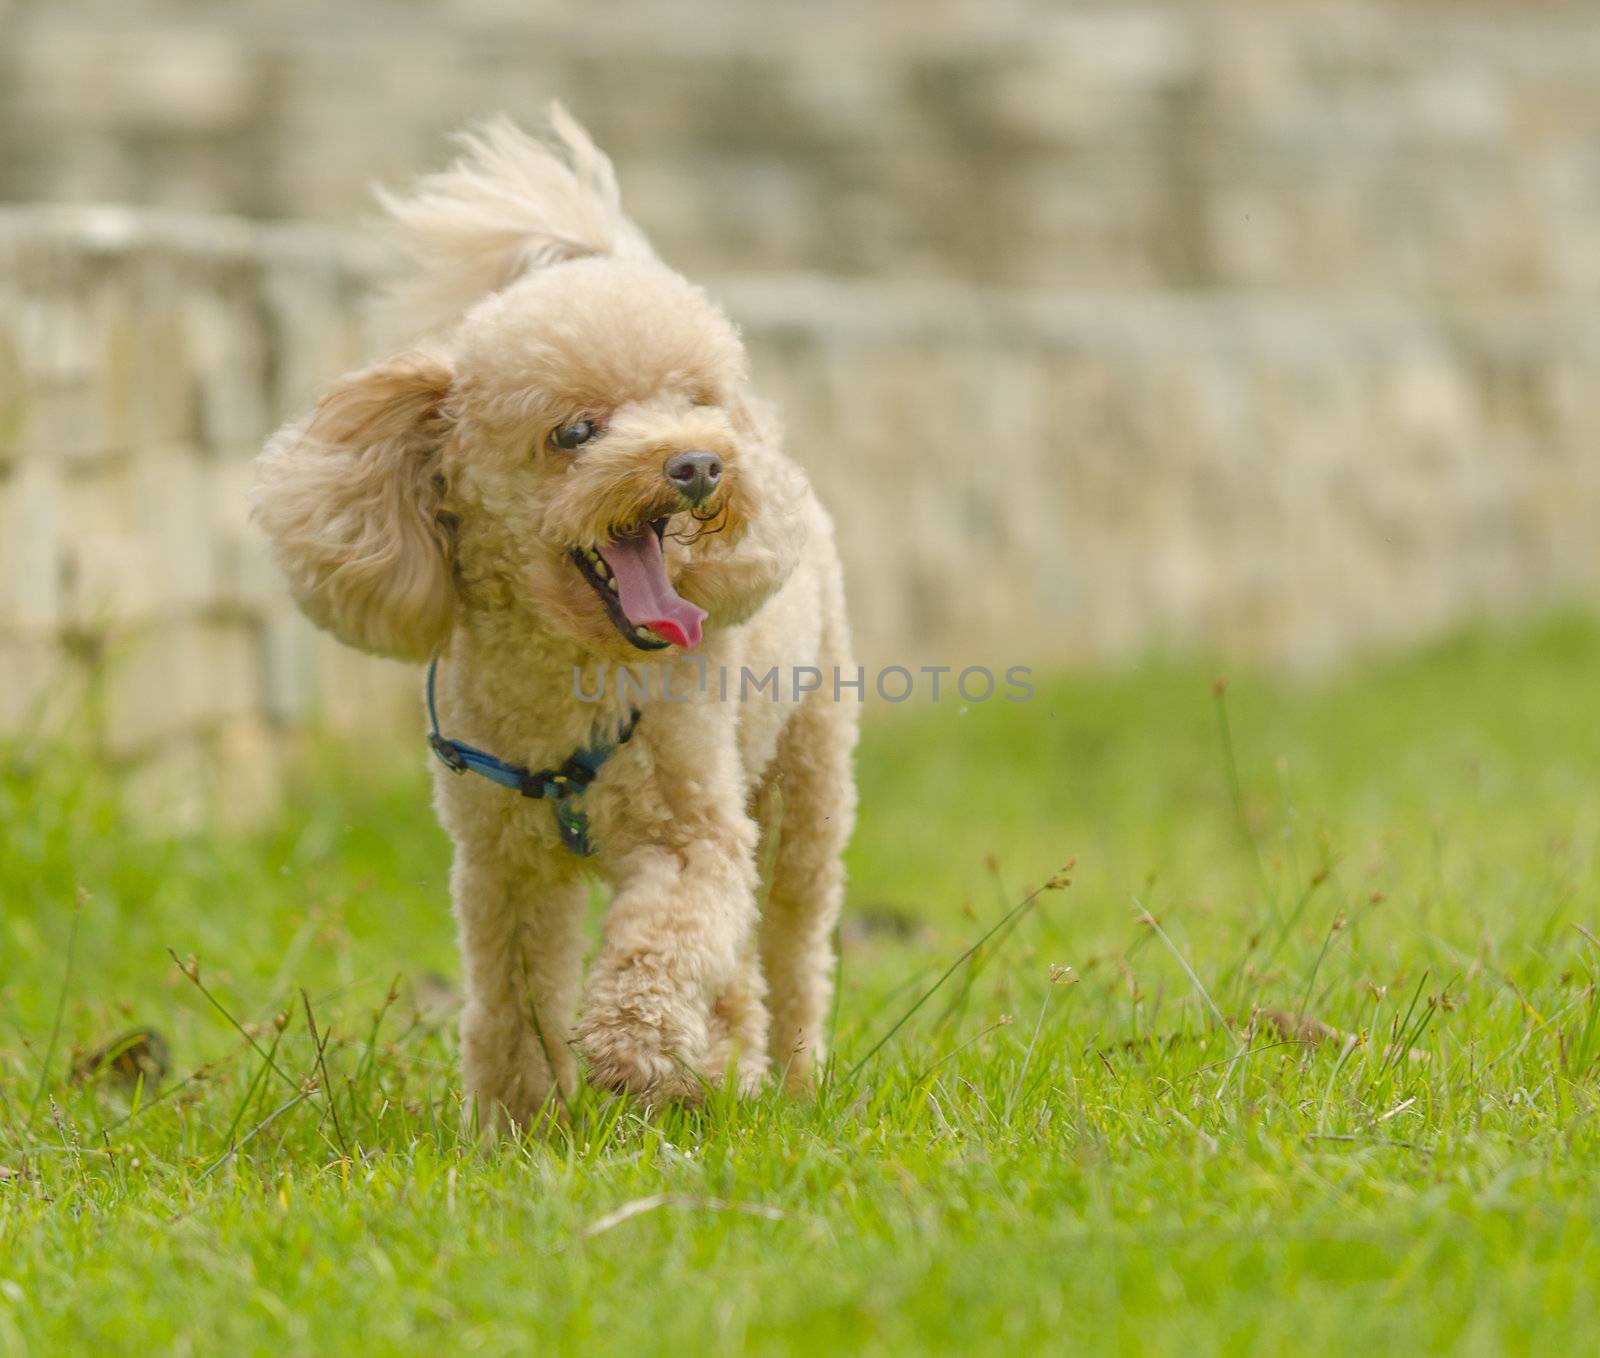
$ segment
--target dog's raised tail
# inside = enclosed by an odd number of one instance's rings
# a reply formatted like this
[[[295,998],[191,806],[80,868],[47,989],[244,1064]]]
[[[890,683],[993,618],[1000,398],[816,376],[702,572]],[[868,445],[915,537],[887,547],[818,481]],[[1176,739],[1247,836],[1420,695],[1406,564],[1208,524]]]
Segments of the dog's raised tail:
[[[408,266],[388,290],[388,299],[397,321],[416,334],[450,325],[479,299],[503,287],[528,270],[587,255],[651,256],[650,244],[622,212],[615,173],[608,158],[558,102],[550,104],[548,134],[543,140],[529,135],[502,114],[458,135],[462,153],[447,170],[421,178],[409,194],[379,193],[380,202],[395,224],[397,242]]]

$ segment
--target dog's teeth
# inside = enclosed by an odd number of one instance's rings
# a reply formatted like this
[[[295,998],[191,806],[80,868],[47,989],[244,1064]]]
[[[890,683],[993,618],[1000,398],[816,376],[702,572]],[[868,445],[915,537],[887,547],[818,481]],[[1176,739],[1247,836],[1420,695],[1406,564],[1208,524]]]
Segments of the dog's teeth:
[[[641,625],[635,627],[635,636],[641,639],[648,640],[653,639],[653,635],[647,627]]]
[[[617,592],[617,586],[616,581],[608,576],[605,583],[612,592]]]

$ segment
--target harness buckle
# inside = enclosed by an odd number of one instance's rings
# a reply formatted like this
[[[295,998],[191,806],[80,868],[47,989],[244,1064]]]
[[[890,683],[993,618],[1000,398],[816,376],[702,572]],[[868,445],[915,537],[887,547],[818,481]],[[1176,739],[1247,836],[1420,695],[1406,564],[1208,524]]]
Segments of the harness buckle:
[[[446,740],[436,731],[428,737],[428,743],[438,758],[454,773],[458,775],[466,771],[468,766],[460,751],[455,747],[454,743]]]
[[[596,778],[598,771],[575,754],[566,761],[553,776],[553,780],[564,787],[569,784],[576,794],[586,790],[589,784]]]
[[[533,771],[523,770],[518,788],[521,796],[532,799],[545,799],[549,794],[548,789],[554,777],[550,770],[543,769]]]

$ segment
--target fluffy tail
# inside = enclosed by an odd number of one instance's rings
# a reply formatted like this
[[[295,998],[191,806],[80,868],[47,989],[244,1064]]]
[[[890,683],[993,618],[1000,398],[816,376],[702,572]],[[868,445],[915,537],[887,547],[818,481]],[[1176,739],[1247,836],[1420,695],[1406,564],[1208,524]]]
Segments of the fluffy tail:
[[[396,224],[398,243],[411,267],[389,290],[389,304],[407,329],[426,333],[451,324],[480,298],[504,286],[526,270],[585,255],[606,254],[649,257],[650,244],[622,212],[612,164],[558,102],[549,109],[549,134],[543,141],[530,136],[502,114],[457,137],[464,152],[448,170],[421,178],[410,194],[402,196],[379,191],[380,202]]]

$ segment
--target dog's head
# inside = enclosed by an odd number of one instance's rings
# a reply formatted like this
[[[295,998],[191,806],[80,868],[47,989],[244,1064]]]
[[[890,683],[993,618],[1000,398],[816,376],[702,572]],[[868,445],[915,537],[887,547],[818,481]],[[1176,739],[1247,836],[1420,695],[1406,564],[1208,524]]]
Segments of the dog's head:
[[[474,305],[452,328],[427,346],[344,377],[306,419],[278,433],[263,459],[256,507],[302,606],[315,621],[362,649],[409,659],[432,655],[467,612],[494,613],[524,627],[572,638],[602,655],[699,645],[703,627],[741,620],[783,581],[799,545],[783,523],[794,487],[789,466],[770,445],[744,398],[745,360],[735,329],[701,291],[643,252],[630,256],[596,253],[545,263]]]

